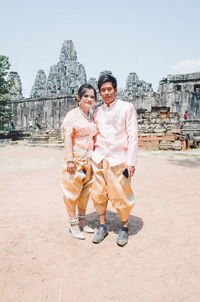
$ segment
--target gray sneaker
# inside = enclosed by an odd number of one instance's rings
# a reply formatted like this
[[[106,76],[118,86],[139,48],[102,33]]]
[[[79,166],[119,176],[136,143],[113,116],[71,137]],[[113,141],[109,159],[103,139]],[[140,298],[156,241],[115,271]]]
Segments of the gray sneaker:
[[[120,230],[119,235],[118,233],[117,243],[118,245],[123,247],[124,246],[128,243],[128,233],[123,230]]]
[[[100,226],[101,227],[99,227],[97,232],[93,238],[92,242],[96,244],[99,243],[104,240],[104,238],[108,235],[108,231],[104,229],[104,228]]]

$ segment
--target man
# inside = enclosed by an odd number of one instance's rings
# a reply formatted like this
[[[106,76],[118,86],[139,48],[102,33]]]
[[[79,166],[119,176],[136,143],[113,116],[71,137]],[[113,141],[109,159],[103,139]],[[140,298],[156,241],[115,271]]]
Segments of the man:
[[[119,233],[117,240],[117,245],[124,246],[128,241],[128,221],[131,210],[134,205],[134,197],[131,185],[131,178],[135,171],[137,147],[138,136],[137,131],[137,124],[136,113],[133,105],[116,98],[117,86],[117,82],[115,78],[109,74],[103,74],[98,81],[98,86],[100,94],[104,102],[104,104],[96,109],[94,113],[94,119],[99,131],[96,138],[93,159],[94,180],[92,190],[91,196],[100,221],[100,226],[93,239],[93,243],[100,243],[108,234],[107,227],[105,221],[106,211],[108,200],[110,200],[113,206],[117,211],[121,219],[123,225]],[[125,176],[122,173],[124,172]]]

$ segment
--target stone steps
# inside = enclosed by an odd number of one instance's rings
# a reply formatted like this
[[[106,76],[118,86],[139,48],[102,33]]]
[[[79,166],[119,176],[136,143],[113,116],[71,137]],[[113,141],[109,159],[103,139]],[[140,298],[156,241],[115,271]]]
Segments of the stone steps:
[[[44,133],[33,133],[30,138],[29,137],[28,143],[35,144],[62,144],[63,142],[62,137],[61,139],[61,134],[60,130],[53,130],[49,131],[45,131]]]
[[[38,134],[40,135],[35,135],[31,136],[28,140],[28,143],[40,144],[44,143],[44,144],[49,142],[49,137],[48,135]]]
[[[58,130],[53,130],[49,132],[49,143],[56,143],[60,144],[64,142],[63,141],[61,137],[61,133],[60,129]]]

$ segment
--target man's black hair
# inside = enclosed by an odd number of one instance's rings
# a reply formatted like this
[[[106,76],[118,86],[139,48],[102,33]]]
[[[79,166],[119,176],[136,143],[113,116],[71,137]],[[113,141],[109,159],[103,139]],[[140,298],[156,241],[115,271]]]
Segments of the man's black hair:
[[[100,90],[102,85],[107,82],[112,82],[112,85],[114,89],[117,87],[117,82],[116,78],[109,74],[104,74],[100,76],[98,80],[98,88],[100,92]]]

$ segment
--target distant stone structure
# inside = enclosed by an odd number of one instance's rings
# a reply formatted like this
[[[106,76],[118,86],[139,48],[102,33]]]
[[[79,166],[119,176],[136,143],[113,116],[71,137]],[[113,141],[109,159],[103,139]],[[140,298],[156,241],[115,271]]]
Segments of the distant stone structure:
[[[183,147],[183,143],[184,139],[182,136],[181,128],[181,124],[179,119],[179,115],[176,113],[170,113],[169,108],[165,107],[153,107],[152,112],[148,112],[144,110],[138,110],[138,123],[139,143],[139,147],[151,150],[153,149],[166,150],[181,150]]]
[[[32,98],[39,97],[45,97],[46,95],[46,90],[47,78],[45,72],[43,70],[39,70],[36,76],[36,78],[30,94],[31,99]]]
[[[64,118],[67,112],[76,106],[76,100],[75,96],[69,95],[64,96],[49,97],[31,98],[23,100],[13,101],[12,106],[12,110],[14,114],[14,120],[15,126],[17,130],[23,129],[25,130],[29,129],[29,122],[32,121],[34,130],[58,129],[59,129]]]
[[[96,89],[97,92],[98,90],[97,82],[96,78],[93,78],[93,77],[89,79],[88,82],[90,84]]]
[[[168,75],[167,78],[163,78],[159,83],[158,92],[162,103],[165,103],[166,106],[170,107],[171,112],[176,112],[180,114],[181,121],[183,120],[185,111],[188,111],[188,120],[196,119],[200,119],[200,72],[196,73],[182,74],[172,75]]]
[[[12,80],[14,81],[14,85],[11,88],[9,93],[9,97],[12,101],[13,100],[23,99],[22,88],[22,83],[20,77],[17,72],[13,72],[13,71],[8,74],[8,80]]]
[[[144,95],[144,93],[149,92],[153,92],[152,86],[153,85],[142,80],[139,80],[139,78],[135,72],[131,72],[133,73],[129,73],[126,83],[126,87],[124,91],[124,95],[127,96],[137,95],[138,96]]]
[[[62,45],[59,61],[56,65],[51,66],[48,78],[47,79],[44,70],[39,70],[36,77],[35,82],[32,88],[30,96],[32,98],[54,96],[59,96],[69,94],[76,94],[80,86],[87,81],[86,74],[84,66],[77,61],[77,56],[72,40],[65,40]]]
[[[118,89],[117,96],[125,101],[133,103],[138,115],[139,137],[139,146],[149,149],[153,148],[178,150],[192,147],[200,147],[200,72],[196,73],[177,75],[169,75],[159,82],[158,92],[154,92],[151,84],[139,79],[135,72],[130,72],[127,78],[125,89]],[[56,139],[59,135],[59,129],[63,119],[67,112],[75,106],[75,98],[79,87],[87,80],[84,66],[78,62],[76,53],[72,40],[66,40],[62,46],[59,62],[51,67],[48,78],[43,70],[39,70],[30,94],[31,98],[24,99],[22,93],[22,85],[19,75],[15,72],[11,72],[7,78],[13,79],[15,84],[11,89],[9,95],[12,101],[12,110],[14,114],[14,124],[17,131],[22,130],[29,130],[30,120],[33,124],[33,129],[32,136],[34,132],[45,131],[45,136],[34,138],[40,141],[48,141]],[[98,90],[96,78],[92,77],[88,81],[97,91],[98,102],[95,103],[97,107],[102,101]],[[103,70],[100,75],[107,73],[112,75],[112,72],[108,70]],[[185,111],[187,111],[187,121],[183,119]],[[33,136],[30,140],[34,140]]]

